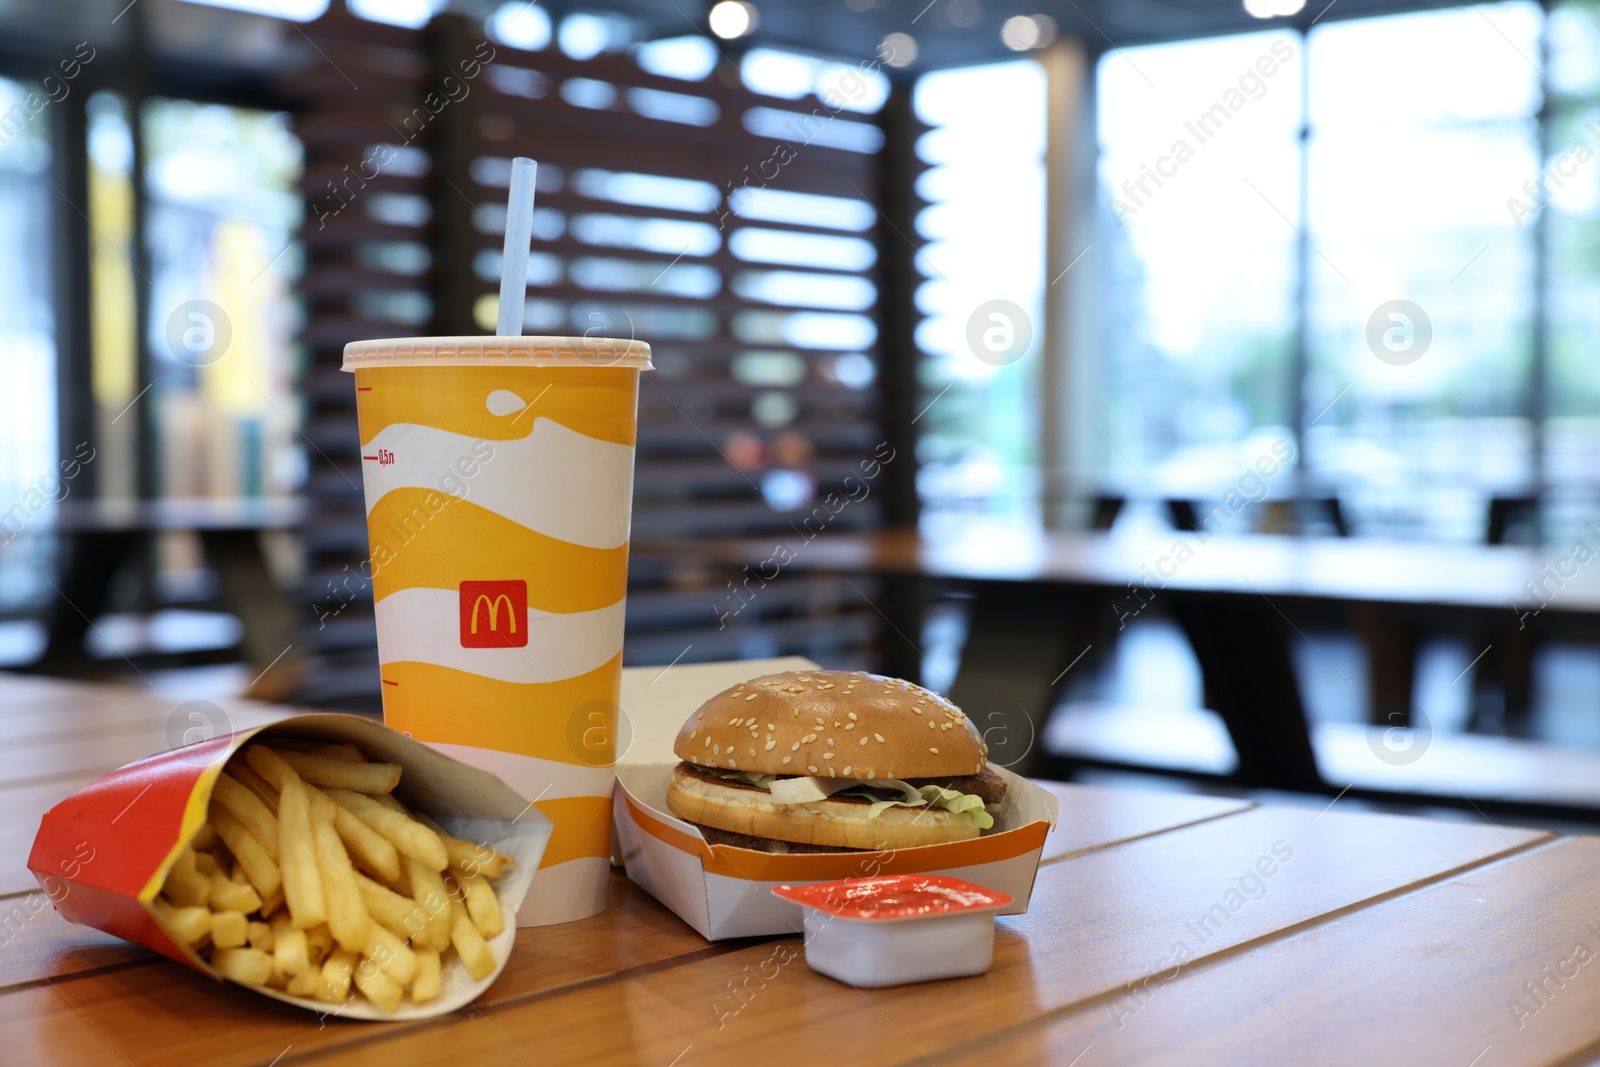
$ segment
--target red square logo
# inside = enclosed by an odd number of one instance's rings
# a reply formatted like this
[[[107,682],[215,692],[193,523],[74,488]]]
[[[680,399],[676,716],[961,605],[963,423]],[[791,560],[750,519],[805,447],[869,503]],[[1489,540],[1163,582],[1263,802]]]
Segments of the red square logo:
[[[459,586],[460,642],[464,648],[488,648],[525,647],[528,643],[527,586],[525,580],[504,580],[500,581],[462,581]]]

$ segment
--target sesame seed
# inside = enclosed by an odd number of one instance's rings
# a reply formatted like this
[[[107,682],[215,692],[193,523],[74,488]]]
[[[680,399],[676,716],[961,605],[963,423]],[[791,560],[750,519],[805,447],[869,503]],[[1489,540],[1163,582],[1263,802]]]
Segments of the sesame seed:
[[[830,760],[834,758],[835,753],[831,752],[825,752],[822,757],[826,760]]]
[[[735,761],[732,757],[727,760],[727,765],[731,768],[736,767]]]
[[[936,729],[938,725],[935,721],[929,721],[928,725],[930,729]]]
[[[691,730],[689,736],[692,740],[697,734],[697,730]]]
[[[768,739],[764,746],[764,750],[769,751],[775,748],[776,742]]]
[[[753,757],[756,755],[756,750],[752,748],[747,750],[749,755]]]
[[[797,751],[800,746],[800,742],[796,742],[791,745],[791,751]]]
[[[848,715],[848,719],[853,722],[857,721],[858,717],[856,713],[850,712]]]
[[[818,773],[818,768],[814,765],[808,765],[807,769],[809,773],[814,775]]]
[[[703,747],[710,747],[712,740],[710,734],[703,740]]]
[[[856,723],[853,722],[845,724],[844,729],[847,731],[852,730],[856,727]]]
[[[814,732],[806,735],[801,739],[803,743],[811,743],[815,741],[817,736]]]
[[[836,777],[834,769],[830,766],[828,769],[828,774],[830,778]]]
[[[782,757],[781,763],[786,765],[791,762],[792,757],[788,756]]]
[[[746,701],[752,701],[757,698],[758,694],[754,693],[751,693],[746,696]]]
[[[869,738],[865,736],[860,739],[860,745],[865,745],[869,743]]]
[[[918,715],[921,715],[922,713],[921,709],[914,708],[914,713]]]
[[[932,753],[937,754],[939,750],[937,747],[930,747],[929,751]]]
[[[769,733],[775,729],[774,724],[769,724],[765,727]]]
[[[834,727],[837,728],[841,726],[841,723],[837,721],[836,720],[833,724]]]
[[[849,777],[853,768],[846,766],[843,771],[844,776]]]
[[[872,736],[880,743],[886,743],[884,737],[880,734],[876,733]]]
[[[721,750],[719,745],[713,745],[713,755],[720,755]]]

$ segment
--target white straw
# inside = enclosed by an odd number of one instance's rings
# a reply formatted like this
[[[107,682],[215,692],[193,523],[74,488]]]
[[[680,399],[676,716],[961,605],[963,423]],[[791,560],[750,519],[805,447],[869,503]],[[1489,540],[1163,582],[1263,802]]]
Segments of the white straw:
[[[502,273],[499,296],[497,336],[518,336],[522,334],[526,297],[527,274],[535,193],[536,161],[525,157],[517,157],[513,160],[505,232]]]

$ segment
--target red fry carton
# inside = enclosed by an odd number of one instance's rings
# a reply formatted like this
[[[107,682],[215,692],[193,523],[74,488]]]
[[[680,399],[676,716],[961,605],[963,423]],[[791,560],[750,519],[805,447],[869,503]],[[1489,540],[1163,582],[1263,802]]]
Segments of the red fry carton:
[[[890,874],[939,874],[969,881],[1015,898],[999,914],[1025,913],[1045,839],[1056,820],[1059,801],[1054,794],[998,766],[990,767],[1007,780],[1007,792],[993,831],[971,840],[891,851],[806,854],[773,854],[707,842],[696,826],[671,814],[665,803],[665,788],[678,761],[672,747],[680,727],[705,700],[742,681],[782,671],[819,669],[803,657],[622,670],[622,706],[630,736],[625,752],[619,752],[613,808],[616,847],[630,877],[708,939],[795,933],[794,907],[771,894],[772,887]]]
[[[156,920],[151,906],[184,845],[190,842],[206,820],[212,790],[230,757],[253,739],[277,735],[358,745],[372,760],[399,764],[404,770],[396,796],[413,809],[427,813],[457,838],[485,843],[517,861],[495,884],[507,928],[488,943],[498,966],[485,979],[474,981],[454,955],[444,970],[441,996],[424,1004],[403,1003],[394,1013],[384,1013],[358,994],[342,1008],[251,985],[252,991],[320,1013],[360,1019],[393,1020],[438,1016],[465,1005],[487,989],[507,963],[514,942],[517,910],[528,893],[552,830],[552,823],[495,775],[466,765],[373,720],[349,714],[309,713],[150,756],[102,776],[46,812],[32,848],[28,866],[58,910],[69,921],[95,927],[151,949],[221,981],[223,977],[193,950],[173,940]]]

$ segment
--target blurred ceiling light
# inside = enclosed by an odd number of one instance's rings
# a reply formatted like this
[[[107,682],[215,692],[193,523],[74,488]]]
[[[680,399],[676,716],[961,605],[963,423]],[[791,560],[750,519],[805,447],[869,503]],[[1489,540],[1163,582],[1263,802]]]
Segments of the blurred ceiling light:
[[[918,49],[915,39],[906,33],[894,32],[885,36],[879,46],[878,53],[881,59],[892,67],[901,68],[908,66],[916,60]]]
[[[1007,19],[1001,29],[1001,40],[1010,50],[1025,51],[1044,47],[1055,39],[1057,31],[1055,21],[1046,15],[1038,14],[1031,16],[1018,15]],[[1247,4],[1259,0],[1246,0]]]
[[[500,5],[490,17],[488,24],[489,31],[495,39],[509,46],[530,50],[539,50],[548,46],[552,37],[552,26],[548,14],[536,5],[511,1]]]
[[[1293,15],[1301,11],[1305,5],[1305,0],[1243,0],[1243,5],[1246,12],[1254,17],[1263,19]]]
[[[563,18],[557,32],[557,41],[564,54],[574,59],[587,60],[603,53],[620,51],[632,44],[633,28],[627,20],[619,16],[572,13]]]
[[[716,36],[726,39],[733,39],[752,33],[759,23],[759,16],[754,6],[742,0],[721,0],[711,8],[708,19],[710,28]]]

